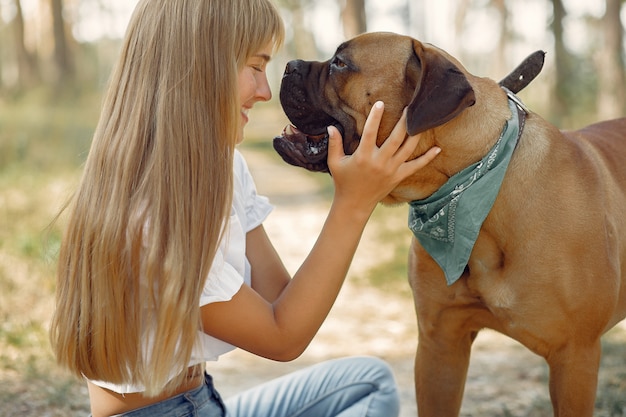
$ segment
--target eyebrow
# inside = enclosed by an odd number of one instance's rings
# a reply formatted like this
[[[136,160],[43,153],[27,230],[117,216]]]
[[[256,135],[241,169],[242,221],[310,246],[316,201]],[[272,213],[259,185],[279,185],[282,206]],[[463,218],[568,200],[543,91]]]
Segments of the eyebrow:
[[[271,60],[271,56],[270,56],[266,54],[256,54],[252,57],[257,57],[261,58],[267,62],[269,62]]]

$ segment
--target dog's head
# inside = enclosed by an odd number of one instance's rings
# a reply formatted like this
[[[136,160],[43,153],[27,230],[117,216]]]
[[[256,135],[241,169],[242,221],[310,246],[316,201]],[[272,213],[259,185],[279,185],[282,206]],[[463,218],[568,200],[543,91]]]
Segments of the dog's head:
[[[477,112],[483,112],[485,103],[495,96],[503,109],[487,127],[498,134],[507,115],[506,95],[494,81],[470,75],[457,60],[438,48],[406,36],[389,33],[368,33],[354,38],[340,45],[331,59],[324,62],[295,60],[288,63],[281,83],[280,96],[281,104],[292,125],[286,127],[281,135],[274,139],[274,148],[287,163],[314,171],[328,172],[327,158],[328,148],[327,126],[334,124],[342,134],[345,154],[351,154],[357,148],[366,119],[374,103],[380,100],[385,103],[385,112],[379,128],[377,142],[379,146],[386,139],[401,116],[403,110],[407,107],[407,131],[409,136],[432,131],[447,124],[487,95]],[[417,157],[429,147],[438,144],[445,152],[461,154],[473,147],[480,158],[490,146],[466,144],[462,149],[457,143],[468,137],[469,133],[452,135],[444,134],[422,141],[412,157]],[[541,65],[537,65],[537,59],[530,65],[525,62],[506,78],[515,92],[524,87],[541,69],[544,57],[541,53]],[[441,169],[443,177],[463,165],[472,154]],[[440,183],[438,178],[426,180],[432,184]],[[465,130],[470,133],[476,127],[470,124]],[[454,141],[458,142],[450,148],[446,146]]]
[[[418,41],[407,37],[389,33],[372,33],[362,35],[340,45],[332,58],[324,62],[317,62],[297,60],[288,63],[282,81],[280,93],[281,104],[288,118],[294,126],[287,126],[282,135],[274,139],[274,148],[288,163],[315,171],[329,171],[326,162],[328,145],[327,126],[335,125],[343,135],[345,153],[350,154],[357,148],[367,115],[375,101],[385,101],[386,109],[379,131],[379,144],[388,136],[404,108],[408,106],[407,129],[412,135],[444,123],[474,103],[475,99],[472,88],[458,66],[453,63],[432,48],[426,48]]]

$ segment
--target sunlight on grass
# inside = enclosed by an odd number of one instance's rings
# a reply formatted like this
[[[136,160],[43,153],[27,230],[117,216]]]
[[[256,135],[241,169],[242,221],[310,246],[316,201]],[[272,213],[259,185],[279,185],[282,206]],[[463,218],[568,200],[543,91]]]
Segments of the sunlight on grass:
[[[406,205],[390,206],[379,205],[373,213],[371,223],[367,226],[375,229],[376,244],[380,247],[381,258],[377,264],[370,269],[364,278],[366,283],[387,291],[392,291],[410,297],[411,291],[408,282],[407,262],[411,237],[411,233],[407,226],[407,210]]]

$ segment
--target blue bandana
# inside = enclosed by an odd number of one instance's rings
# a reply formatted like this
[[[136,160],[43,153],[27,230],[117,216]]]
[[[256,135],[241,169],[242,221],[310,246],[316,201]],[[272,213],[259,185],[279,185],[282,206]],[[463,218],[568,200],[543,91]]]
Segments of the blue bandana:
[[[506,123],[499,139],[484,158],[453,176],[439,189],[426,199],[409,202],[409,227],[422,246],[433,258],[443,270],[448,285],[452,284],[460,278],[467,264],[482,224],[489,213],[497,196],[512,155],[521,134],[524,120],[520,113],[525,109],[517,97],[507,90],[512,117]]]

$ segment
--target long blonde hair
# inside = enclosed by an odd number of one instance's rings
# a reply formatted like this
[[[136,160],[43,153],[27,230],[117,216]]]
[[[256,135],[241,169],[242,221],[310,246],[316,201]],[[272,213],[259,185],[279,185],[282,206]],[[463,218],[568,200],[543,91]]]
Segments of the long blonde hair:
[[[146,395],[156,395],[164,390],[174,370],[183,374],[188,364],[200,324],[199,298],[230,211],[232,195],[232,163],[241,117],[237,81],[238,71],[250,56],[272,41],[276,48],[282,43],[284,35],[283,23],[275,7],[267,0],[141,0],[137,6],[129,24],[119,59],[111,77],[99,121],[78,189],[69,205],[68,225],[62,243],[58,264],[56,310],[51,323],[51,342],[59,363],[79,375],[118,384],[128,383],[144,385]],[[141,339],[146,327],[152,326],[153,342],[147,355]],[[145,321],[146,311],[150,314],[151,325]]]

